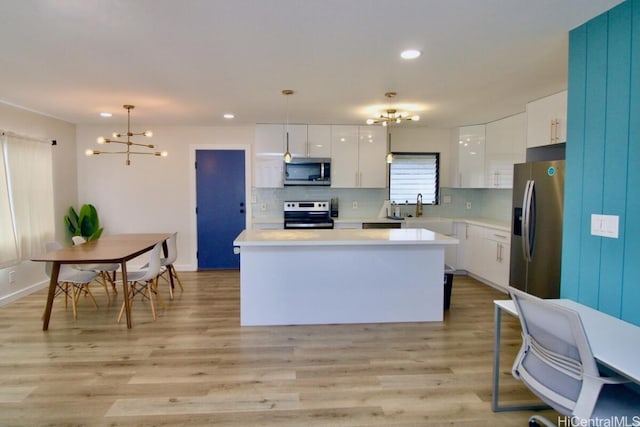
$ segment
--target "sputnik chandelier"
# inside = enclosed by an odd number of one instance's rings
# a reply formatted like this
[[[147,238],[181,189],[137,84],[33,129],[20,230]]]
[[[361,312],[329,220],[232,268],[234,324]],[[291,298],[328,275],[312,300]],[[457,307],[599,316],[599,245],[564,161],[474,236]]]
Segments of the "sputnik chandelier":
[[[372,119],[368,119],[366,123],[370,125],[375,124],[381,124],[385,127],[393,123],[400,123],[403,121],[417,121],[421,118],[417,115],[412,115],[408,112],[404,111],[398,111],[397,109],[389,107],[386,111],[377,114],[377,117]],[[384,96],[390,100],[396,96],[396,92],[387,92]]]
[[[165,151],[131,151],[132,146],[142,147],[152,149],[157,148],[152,144],[142,144],[131,141],[131,137],[136,136],[152,137],[152,132],[148,130],[136,133],[131,131],[130,120],[130,111],[136,107],[126,104],[122,106],[127,110],[127,130],[126,134],[123,134],[115,132],[112,134],[113,138],[120,138],[126,135],[126,141],[119,140],[115,139],[107,138],[101,136],[97,138],[97,144],[109,144],[113,143],[118,144],[122,144],[126,146],[126,150],[122,151],[105,151],[88,149],[85,153],[88,156],[106,154],[126,154],[126,165],[130,166],[130,155],[135,154],[140,154],[166,157],[169,154]]]

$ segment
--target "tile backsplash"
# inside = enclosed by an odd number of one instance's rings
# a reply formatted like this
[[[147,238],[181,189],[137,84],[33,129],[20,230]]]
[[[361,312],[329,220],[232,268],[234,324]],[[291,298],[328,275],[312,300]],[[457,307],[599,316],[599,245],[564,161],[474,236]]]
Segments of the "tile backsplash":
[[[264,218],[283,217],[283,202],[289,200],[329,200],[337,197],[339,201],[339,214],[341,218],[356,218],[377,217],[383,203],[388,196],[388,189],[334,189],[326,187],[302,187],[293,187],[266,189],[262,188],[253,188],[252,193],[252,209],[254,218]],[[482,217],[509,222],[511,214],[512,191],[508,189],[473,189],[441,188],[440,205],[424,205],[423,216],[462,217]],[[402,215],[415,215],[415,204],[400,205]]]

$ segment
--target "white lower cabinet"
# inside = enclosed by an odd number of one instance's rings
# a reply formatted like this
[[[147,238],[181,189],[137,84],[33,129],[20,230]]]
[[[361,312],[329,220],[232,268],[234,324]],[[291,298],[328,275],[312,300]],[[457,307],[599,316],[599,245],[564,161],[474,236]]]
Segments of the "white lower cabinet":
[[[506,291],[508,287],[510,255],[510,232],[474,224],[457,223],[457,237],[460,241],[458,248],[458,264],[457,269],[463,269],[484,282]]]
[[[486,263],[484,267],[482,277],[483,277],[504,290],[508,289],[510,254],[510,233],[493,229],[486,229],[484,242],[485,252],[484,256]]]

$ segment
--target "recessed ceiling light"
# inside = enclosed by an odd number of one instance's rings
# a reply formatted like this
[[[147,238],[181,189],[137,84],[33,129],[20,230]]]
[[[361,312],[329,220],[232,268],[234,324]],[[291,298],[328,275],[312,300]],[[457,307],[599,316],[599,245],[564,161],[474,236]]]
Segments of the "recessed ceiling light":
[[[417,58],[421,56],[421,52],[419,50],[413,49],[409,49],[407,50],[406,50],[401,53],[401,57],[404,59],[413,59]]]
[[[233,119],[235,117],[234,114],[230,113],[226,113],[222,116],[226,119]]]
[[[100,115],[102,117],[112,117],[112,113],[106,112],[101,112]]]

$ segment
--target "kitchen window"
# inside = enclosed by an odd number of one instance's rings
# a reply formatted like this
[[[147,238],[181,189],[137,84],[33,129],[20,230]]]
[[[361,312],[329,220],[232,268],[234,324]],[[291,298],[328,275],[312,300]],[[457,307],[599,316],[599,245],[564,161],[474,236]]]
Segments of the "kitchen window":
[[[422,200],[423,204],[438,204],[439,186],[439,153],[393,153],[393,163],[390,164],[389,179],[389,200],[398,204],[403,204],[407,202],[415,205],[418,193],[422,194]]]

